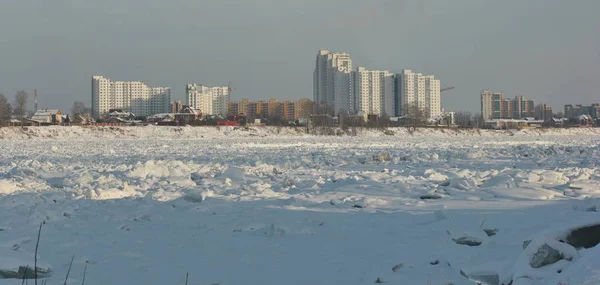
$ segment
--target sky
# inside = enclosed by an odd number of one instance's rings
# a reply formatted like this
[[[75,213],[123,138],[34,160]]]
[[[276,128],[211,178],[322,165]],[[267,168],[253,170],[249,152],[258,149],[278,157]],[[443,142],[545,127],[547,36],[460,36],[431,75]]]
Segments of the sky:
[[[511,97],[522,95],[562,111],[564,104],[589,104],[600,100],[600,1],[594,0],[452,0],[120,0],[2,0],[0,12],[0,91],[12,99],[18,90],[28,91],[32,103],[34,89],[38,88],[40,108],[58,108],[68,113],[75,100],[91,103],[91,76],[98,75],[121,81],[142,81],[151,86],[172,87],[172,99],[185,100],[185,84],[195,83],[211,86],[227,86],[230,82],[235,89],[232,100],[247,98],[255,100],[312,98],[312,77],[317,51],[321,49],[350,53],[354,66],[398,72],[406,68],[440,78],[442,87],[455,86],[453,90],[442,93],[442,104],[446,110],[480,112],[479,92],[488,88]]]

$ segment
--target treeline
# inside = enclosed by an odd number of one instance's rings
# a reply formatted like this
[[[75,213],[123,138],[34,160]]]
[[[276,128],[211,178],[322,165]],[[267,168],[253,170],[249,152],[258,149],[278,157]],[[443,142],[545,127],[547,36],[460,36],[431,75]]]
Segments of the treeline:
[[[11,104],[8,98],[4,94],[0,93],[0,122],[5,122],[10,120],[13,116],[17,118],[22,118],[26,117],[27,113],[28,94],[22,90],[15,93],[13,104]]]

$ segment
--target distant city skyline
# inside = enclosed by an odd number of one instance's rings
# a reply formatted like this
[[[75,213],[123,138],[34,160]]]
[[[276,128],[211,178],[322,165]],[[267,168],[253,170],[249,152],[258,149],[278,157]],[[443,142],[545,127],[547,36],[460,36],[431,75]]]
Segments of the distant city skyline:
[[[81,101],[91,107],[89,78],[97,74],[125,81],[142,81],[151,86],[170,86],[173,100],[186,100],[186,84],[193,82],[210,86],[227,86],[230,80],[237,90],[231,94],[232,101],[247,98],[254,100],[312,98],[312,75],[315,51],[325,49],[348,53],[365,68],[396,71],[408,69],[434,74],[446,86],[457,86],[454,90],[442,93],[443,107],[448,110],[480,112],[479,93],[488,88],[511,97],[521,95],[540,103],[547,103],[560,111],[565,104],[589,104],[599,101],[600,85],[600,18],[595,14],[600,8],[600,1],[584,0],[573,2],[558,0],[505,1],[483,0],[437,1],[428,0],[320,1],[265,0],[195,1],[128,1],[106,0],[101,3],[85,1],[36,1],[6,0],[0,12],[0,25],[4,27],[0,55],[0,91],[12,101],[17,90],[25,90],[29,95],[29,109],[33,109],[33,89],[39,89],[39,107],[69,111],[74,101]]]

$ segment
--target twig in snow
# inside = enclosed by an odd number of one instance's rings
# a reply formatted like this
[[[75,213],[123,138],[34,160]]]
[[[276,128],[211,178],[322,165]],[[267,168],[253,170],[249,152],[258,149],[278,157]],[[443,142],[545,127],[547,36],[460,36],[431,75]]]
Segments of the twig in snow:
[[[74,258],[74,256],[73,254],[68,270],[65,278],[64,285],[68,284],[67,283],[67,282],[72,266]]]
[[[38,235],[35,249],[34,262],[34,273],[35,285],[39,284],[38,283],[38,276],[37,271],[38,273],[37,264],[37,256],[39,244],[43,222],[41,222],[40,225],[38,233]]]
[[[188,279],[189,273],[190,272],[186,273],[186,276],[185,285],[189,284],[188,283]]]
[[[86,284],[85,283],[87,269],[88,263],[88,262],[87,260],[85,266],[84,270],[83,277],[82,285]]]

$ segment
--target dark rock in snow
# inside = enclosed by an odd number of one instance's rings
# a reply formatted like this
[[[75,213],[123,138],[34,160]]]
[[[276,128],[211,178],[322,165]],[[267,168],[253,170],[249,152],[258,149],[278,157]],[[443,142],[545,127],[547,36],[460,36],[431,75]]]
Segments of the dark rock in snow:
[[[494,272],[477,272],[467,273],[462,270],[461,269],[460,274],[470,280],[476,282],[476,284],[496,285],[500,285],[500,278],[498,274]]]
[[[538,268],[555,263],[563,258],[562,254],[557,250],[553,248],[546,244],[545,244],[538,249],[538,250],[534,255],[532,261],[531,259],[530,266],[533,268]]]
[[[392,268],[392,271],[395,272],[401,271],[400,270],[403,266],[403,264],[396,264],[398,265],[394,265]]]
[[[525,240],[522,245],[523,249],[526,249],[531,242],[531,240]]]
[[[439,264],[439,260],[433,260],[435,261],[431,261],[430,264],[433,265],[438,265]]]
[[[375,282],[376,283],[384,283],[384,280],[380,277],[378,277]]]
[[[360,205],[355,204],[351,206],[353,207],[351,208],[355,208],[360,209],[364,208],[364,207]]]
[[[443,198],[443,196],[439,194],[424,194],[426,195],[422,195],[421,194],[420,199],[425,200],[439,199]]]
[[[452,239],[455,243],[461,245],[474,246],[478,246],[482,244],[482,242],[479,238],[466,236],[468,237],[463,237],[456,239]]]
[[[499,231],[500,230],[493,228],[495,229],[484,229],[484,231],[488,237],[495,236]]]
[[[199,193],[190,193],[186,195],[185,195],[183,199],[186,201],[193,203],[199,203],[203,201],[204,200],[202,195]]]

